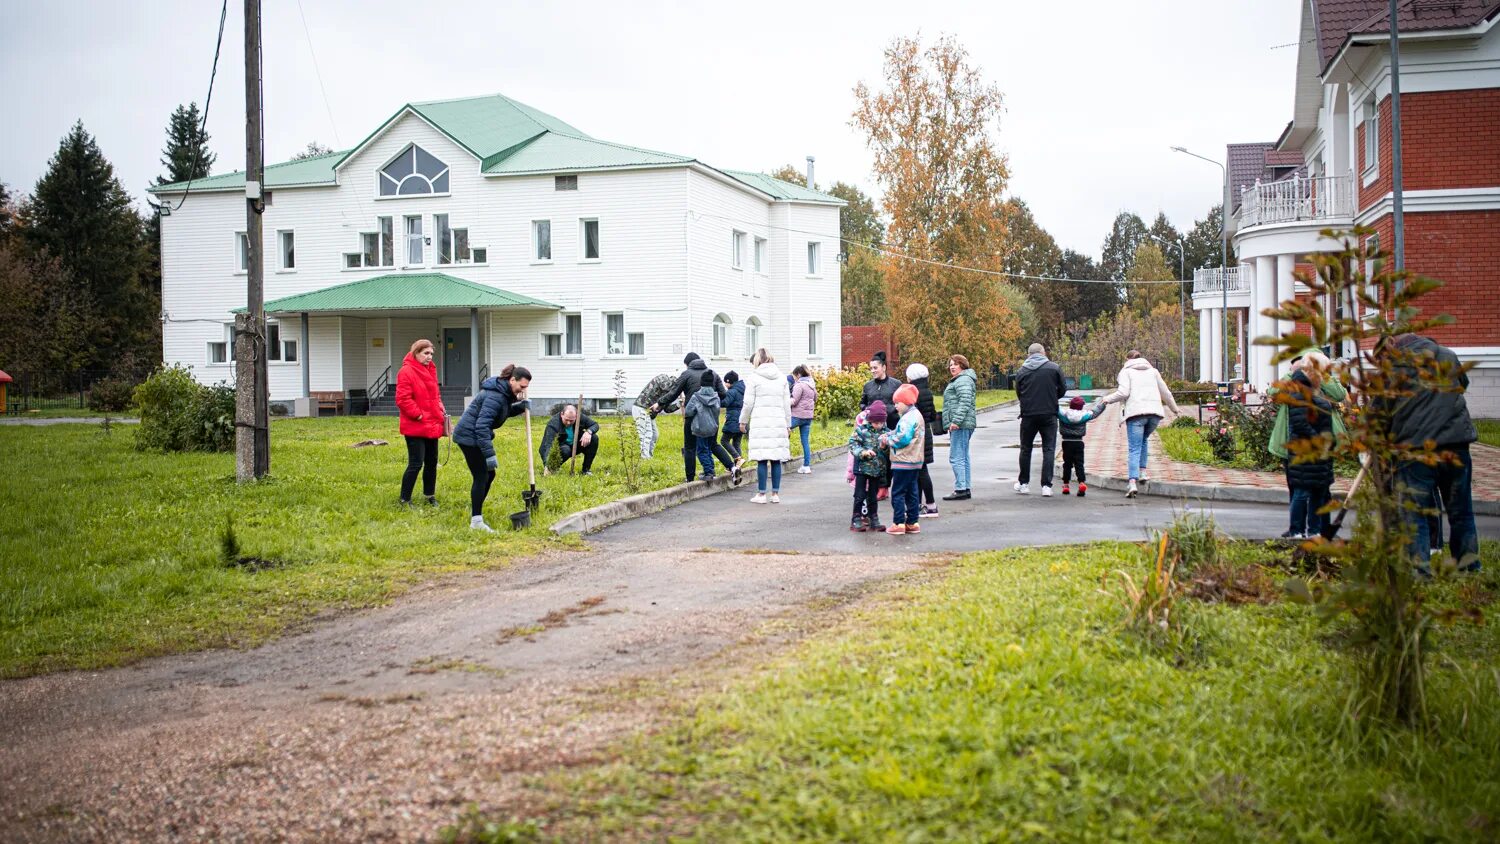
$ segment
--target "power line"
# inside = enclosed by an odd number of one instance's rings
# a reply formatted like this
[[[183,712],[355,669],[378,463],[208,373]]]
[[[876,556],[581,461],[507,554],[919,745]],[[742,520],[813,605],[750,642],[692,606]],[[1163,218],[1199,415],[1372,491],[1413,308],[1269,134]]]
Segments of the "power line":
[[[177,205],[170,209],[174,212],[181,209],[189,194],[201,159],[203,140],[206,135],[206,126],[208,118],[218,61],[222,45],[222,41],[227,15],[227,0],[222,5],[215,52],[202,120],[198,136],[194,138],[195,144],[194,161],[181,199]]]
[[[1138,280],[1080,279],[1006,272],[962,265],[928,259],[889,249],[838,235],[838,240],[845,243],[860,246],[886,256],[940,267],[948,269],[1019,280],[1048,281],[1076,283],[1120,285],[1181,284],[1185,280]],[[749,226],[761,226],[769,229],[824,237],[826,233],[757,222],[700,212],[691,212],[694,216],[717,219]]]
[[[302,0],[298,0],[299,12],[315,70],[315,74],[318,80],[323,99],[337,147],[342,145],[333,115],[330,103],[323,80],[303,8]]]

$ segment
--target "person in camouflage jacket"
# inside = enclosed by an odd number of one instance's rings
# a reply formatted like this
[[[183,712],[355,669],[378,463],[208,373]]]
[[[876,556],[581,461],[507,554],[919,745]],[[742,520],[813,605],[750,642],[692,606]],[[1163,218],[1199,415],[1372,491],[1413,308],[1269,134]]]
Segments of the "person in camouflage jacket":
[[[651,379],[638,395],[631,410],[637,431],[642,460],[651,460],[654,450],[659,435],[654,422],[657,413],[650,409],[676,387],[678,376],[668,373],[662,373]],[[659,412],[673,412],[677,406],[675,401],[671,406],[660,408]]]

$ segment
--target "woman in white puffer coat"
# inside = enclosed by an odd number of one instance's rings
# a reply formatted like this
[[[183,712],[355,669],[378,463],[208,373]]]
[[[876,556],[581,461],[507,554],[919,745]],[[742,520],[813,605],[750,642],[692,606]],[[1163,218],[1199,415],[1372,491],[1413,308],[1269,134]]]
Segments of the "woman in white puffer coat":
[[[791,401],[784,376],[769,352],[762,348],[757,350],[751,359],[753,370],[745,379],[746,387],[740,418],[741,429],[747,433],[746,452],[749,459],[757,462],[758,493],[750,500],[754,503],[767,503],[767,482],[769,473],[771,482],[770,503],[780,503],[779,490],[784,462],[791,459],[790,443]]]
[[[1104,404],[1123,402],[1123,413],[1127,427],[1129,452],[1127,497],[1136,497],[1138,480],[1143,483],[1148,451],[1147,441],[1163,418],[1167,407],[1176,415],[1179,411],[1171,392],[1161,375],[1137,350],[1131,350],[1127,355],[1127,361],[1117,377],[1117,390],[1101,399]]]

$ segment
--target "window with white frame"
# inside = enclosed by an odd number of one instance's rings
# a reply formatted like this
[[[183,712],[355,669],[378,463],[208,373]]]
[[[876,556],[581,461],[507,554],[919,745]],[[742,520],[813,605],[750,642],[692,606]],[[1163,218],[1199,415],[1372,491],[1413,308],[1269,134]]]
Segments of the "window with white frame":
[[[580,314],[563,314],[562,319],[562,330],[558,332],[546,333],[542,335],[542,356],[547,357],[578,356],[582,354],[582,330]]]
[[[469,241],[469,231],[465,228],[452,228],[448,214],[434,215],[434,228],[438,241],[438,264],[470,263],[472,259]]]
[[[747,358],[751,357],[760,346],[760,331],[762,324],[758,318],[752,316],[746,323],[744,332],[745,344],[744,353]]]
[[[471,253],[472,263],[481,265],[487,264],[487,248],[481,247],[471,247]]]
[[[737,231],[732,231],[731,246],[731,267],[735,269],[742,269],[743,265],[745,248],[746,232]]]
[[[360,234],[360,251],[345,253],[345,267],[351,269],[379,267],[389,267],[394,265],[393,218],[388,216],[377,217],[377,230]]]
[[[417,145],[411,144],[380,170],[379,179],[379,197],[389,197],[438,194],[449,194],[449,169],[447,165]]]
[[[580,220],[580,254],[583,260],[598,260],[601,254],[600,239],[600,227],[598,218],[585,218]]]
[[[606,355],[624,355],[626,351],[625,321],[623,313],[604,313],[604,346]]]
[[[293,340],[282,339],[280,325],[276,322],[268,322],[266,338],[267,357],[268,361],[297,362],[297,342]]]
[[[807,245],[807,275],[812,276],[818,276],[820,271],[821,243],[817,242],[809,242]]]
[[[729,331],[731,320],[726,314],[720,313],[714,318],[712,326],[712,356],[717,357],[726,357],[729,353]]]
[[[756,237],[754,240],[754,268],[755,272],[760,273],[766,272],[766,256],[767,242],[765,238]]]
[[[212,364],[222,364],[234,362],[233,333],[233,324],[223,325],[224,332],[222,341],[212,341],[207,344],[207,363]]]
[[[404,217],[404,229],[406,244],[406,266],[422,266],[425,262],[425,255],[423,229],[423,219],[421,215],[412,215]]]
[[[574,191],[578,190],[578,175],[560,175],[555,177],[555,191]]]
[[[533,220],[532,229],[533,261],[548,262],[552,261],[551,220]]]
[[[817,356],[821,354],[822,346],[822,322],[810,322],[808,325],[808,356]]]
[[[1364,103],[1364,173],[1374,172],[1378,166],[1379,136],[1379,104],[1373,97]]]
[[[295,254],[295,235],[293,230],[279,230],[278,235],[278,246],[279,270],[287,271],[296,269]]]
[[[545,333],[542,335],[543,347],[541,353],[543,357],[553,358],[562,356],[562,333]]]
[[[235,240],[236,248],[236,267],[238,272],[248,272],[249,264],[249,242],[247,232],[236,232]]]

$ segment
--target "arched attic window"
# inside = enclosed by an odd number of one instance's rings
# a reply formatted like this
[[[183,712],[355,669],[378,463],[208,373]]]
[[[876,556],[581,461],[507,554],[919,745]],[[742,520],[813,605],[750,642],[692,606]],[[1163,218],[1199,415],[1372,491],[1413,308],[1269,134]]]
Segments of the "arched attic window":
[[[751,316],[745,325],[745,349],[744,353],[747,358],[751,357],[760,346],[760,330],[763,324],[757,317]]]
[[[449,193],[449,168],[446,164],[415,144],[411,144],[381,169],[378,178],[380,196],[386,197]]]
[[[712,357],[723,357],[728,356],[729,330],[732,320],[723,312],[714,317],[712,325]]]

